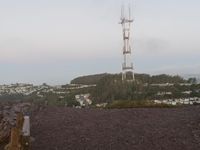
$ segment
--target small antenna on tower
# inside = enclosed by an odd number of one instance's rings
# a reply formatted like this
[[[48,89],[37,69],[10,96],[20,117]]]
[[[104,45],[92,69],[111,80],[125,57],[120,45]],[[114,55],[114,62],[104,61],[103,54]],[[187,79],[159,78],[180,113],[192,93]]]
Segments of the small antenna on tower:
[[[121,7],[121,20],[123,20],[125,16],[124,15],[124,4],[122,4]]]
[[[129,2],[129,20],[131,20],[131,4]]]

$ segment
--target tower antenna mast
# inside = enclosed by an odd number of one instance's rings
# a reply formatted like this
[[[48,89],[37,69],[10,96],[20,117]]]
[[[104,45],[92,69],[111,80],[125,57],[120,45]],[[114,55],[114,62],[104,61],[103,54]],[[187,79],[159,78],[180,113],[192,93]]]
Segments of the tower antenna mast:
[[[122,81],[135,81],[134,71],[133,64],[131,60],[132,52],[130,41],[131,25],[133,22],[133,20],[131,16],[131,8],[130,3],[126,10],[124,4],[122,4],[121,11],[121,15],[120,24],[122,25],[123,37],[123,54],[122,71]]]

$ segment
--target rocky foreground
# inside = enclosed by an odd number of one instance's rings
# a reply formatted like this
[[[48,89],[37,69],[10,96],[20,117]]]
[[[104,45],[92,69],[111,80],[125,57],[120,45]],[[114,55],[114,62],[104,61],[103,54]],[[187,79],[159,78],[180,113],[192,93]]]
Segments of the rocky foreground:
[[[9,142],[10,138],[10,132],[12,127],[16,125],[16,118],[18,113],[24,113],[24,114],[29,112],[30,110],[31,104],[29,103],[14,103],[10,104],[9,103],[5,104],[0,104],[0,149],[4,149],[2,148]]]
[[[162,109],[155,108],[149,109],[128,109],[116,110],[118,109],[110,110],[88,109],[77,109],[61,107],[48,107],[36,113],[32,118],[32,126],[31,131],[34,141],[32,144],[32,150],[200,150],[200,106],[193,106],[193,107]]]

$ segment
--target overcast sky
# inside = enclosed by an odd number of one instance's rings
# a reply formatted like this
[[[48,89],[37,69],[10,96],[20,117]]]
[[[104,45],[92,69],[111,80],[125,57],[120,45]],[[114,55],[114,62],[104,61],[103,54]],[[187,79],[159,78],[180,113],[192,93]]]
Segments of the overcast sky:
[[[0,84],[8,83],[25,82],[39,84],[45,82],[51,84],[63,84],[67,83],[74,77],[81,75],[109,72],[110,73],[116,73],[121,71],[122,51],[122,30],[120,25],[118,24],[120,16],[120,8],[123,0],[0,0]],[[149,73],[195,74],[200,72],[200,0],[135,0],[131,2],[133,10],[134,23],[132,27],[132,31],[133,61],[136,72]]]

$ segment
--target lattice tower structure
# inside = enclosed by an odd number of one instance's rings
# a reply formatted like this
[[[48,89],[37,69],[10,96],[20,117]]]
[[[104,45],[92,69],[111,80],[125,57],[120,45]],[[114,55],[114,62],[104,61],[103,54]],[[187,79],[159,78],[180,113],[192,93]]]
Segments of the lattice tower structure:
[[[122,25],[123,37],[123,54],[122,71],[122,80],[125,81],[135,81],[134,70],[133,64],[132,61],[132,51],[130,38],[131,34],[131,26],[134,20],[133,20],[131,16],[131,12],[130,3],[127,10],[126,8],[126,11],[124,5],[122,5],[121,12],[120,24]]]

